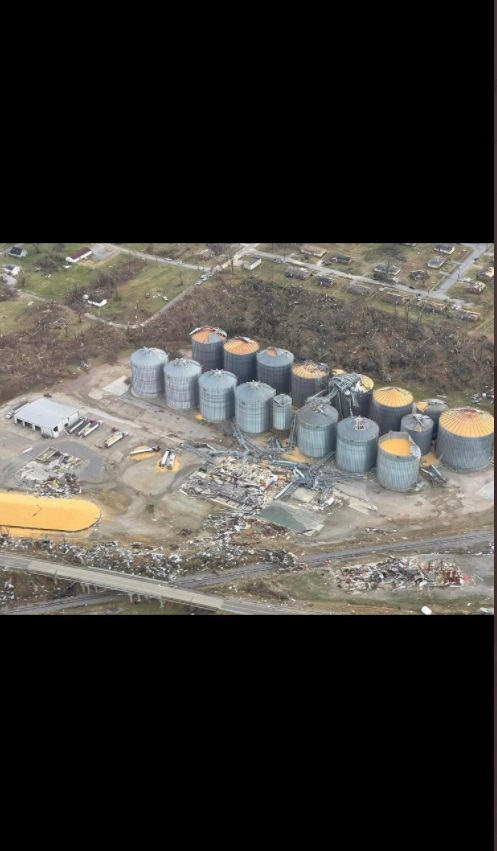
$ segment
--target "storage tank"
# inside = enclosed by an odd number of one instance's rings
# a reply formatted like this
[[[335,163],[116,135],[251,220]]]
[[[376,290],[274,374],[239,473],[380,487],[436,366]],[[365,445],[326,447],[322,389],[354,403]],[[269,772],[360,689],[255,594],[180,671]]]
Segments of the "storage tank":
[[[402,417],[407,414],[412,412],[413,396],[409,391],[396,387],[386,387],[375,390],[372,396],[370,417],[380,426],[380,436],[390,431],[399,431]]]
[[[131,388],[133,395],[144,397],[154,397],[164,395],[164,380],[163,367],[168,361],[169,355],[162,350],[155,348],[147,348],[145,347],[136,351],[132,354],[130,359],[131,365]]]
[[[181,410],[189,410],[198,406],[199,398],[199,377],[202,372],[201,364],[194,360],[190,359],[181,358],[172,360],[163,367],[164,373],[165,395],[167,405],[171,408]]]
[[[387,489],[400,492],[409,490],[416,485],[421,463],[421,450],[411,439],[406,432],[391,431],[379,438],[376,468],[376,477],[379,483]]]
[[[235,415],[236,421],[241,431],[250,434],[261,434],[269,431],[272,427],[272,401],[275,395],[275,389],[266,384],[255,380],[238,386],[235,390]]]
[[[202,417],[211,422],[222,422],[232,418],[235,412],[234,391],[237,384],[237,377],[226,370],[211,370],[199,375],[199,406]]]
[[[436,438],[438,431],[438,424],[441,414],[448,409],[447,403],[440,399],[428,399],[416,403],[416,408],[417,412],[425,415],[431,418],[434,424],[433,435]]]
[[[193,330],[190,335],[192,340],[192,358],[202,365],[202,372],[206,372],[212,369],[223,369],[223,346],[227,339],[227,335],[226,331],[210,326],[204,326]]]
[[[372,420],[358,416],[352,416],[339,421],[337,428],[337,443],[335,460],[338,467],[346,472],[367,472],[375,466],[377,453],[379,434],[379,426]]]
[[[448,409],[440,415],[436,449],[437,457],[444,463],[458,470],[477,470],[486,466],[491,459],[494,440],[494,418],[490,413],[471,407]]]
[[[264,382],[275,389],[277,394],[289,394],[291,385],[291,369],[294,362],[294,355],[289,351],[275,347],[269,347],[263,351],[257,353],[257,380]]]
[[[316,458],[323,457],[336,449],[338,413],[330,404],[316,400],[301,408],[297,413],[297,445],[300,451],[306,456]]]
[[[433,434],[434,422],[430,417],[422,414],[406,414],[401,421],[401,431],[407,432],[413,441],[420,447],[422,455],[426,455],[431,449]]]
[[[291,373],[291,393],[293,405],[299,408],[303,406],[308,398],[325,389],[328,372],[327,364],[313,362],[309,361],[304,363],[293,365]]]
[[[352,416],[361,416],[367,418],[370,412],[371,399],[373,392],[374,382],[369,376],[358,374],[358,378],[355,384],[351,386],[349,390],[341,391],[333,398],[332,403],[338,411],[340,419]],[[336,377],[351,374],[346,373],[342,370],[333,370],[331,376]],[[351,394],[355,397],[355,404],[352,399]]]
[[[224,368],[234,374],[237,378],[239,385],[256,379],[257,369],[257,364],[256,355],[259,349],[259,344],[250,338],[238,336],[227,341],[224,345]]]
[[[290,430],[292,418],[292,400],[290,396],[285,394],[278,394],[273,399],[273,428],[280,431]]]

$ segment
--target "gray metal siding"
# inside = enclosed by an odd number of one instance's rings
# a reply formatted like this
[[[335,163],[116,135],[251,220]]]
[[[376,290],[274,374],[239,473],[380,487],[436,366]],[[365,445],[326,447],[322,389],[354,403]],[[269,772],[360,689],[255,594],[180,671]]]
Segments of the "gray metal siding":
[[[164,367],[165,396],[167,405],[172,408],[178,410],[189,410],[198,406],[199,398],[199,378],[202,369],[200,363],[193,361],[187,361],[183,364],[177,361],[174,361]]]
[[[201,343],[192,339],[192,358],[201,364],[203,373],[213,369],[222,369],[224,361],[224,342],[222,341],[211,343]]]
[[[291,386],[292,366],[294,362],[294,354],[281,350],[281,354],[275,356],[267,355],[265,351],[257,353],[257,380],[265,383],[274,388],[277,394],[289,394]]]
[[[425,415],[429,417],[433,420],[434,425],[433,430],[433,437],[436,438],[438,431],[438,425],[441,414],[446,410],[448,410],[448,406],[443,402],[439,405],[429,405],[422,411],[416,407],[417,412],[421,414]]]
[[[381,440],[379,441],[378,452],[376,466],[376,477],[379,483],[384,487],[390,490],[401,492],[409,490],[415,486],[417,482],[421,463],[421,451],[417,445],[411,445],[411,455],[407,456],[396,456],[382,449]],[[395,432],[385,436],[385,439],[390,438],[397,439],[403,435],[402,433]]]
[[[237,377],[239,386],[240,385],[256,379],[257,367],[256,352],[242,355],[227,351],[224,347],[224,369],[232,373]]]
[[[339,468],[348,472],[367,472],[375,466],[378,448],[378,428],[376,424],[368,420],[368,428],[360,435],[351,428],[347,420],[342,420],[338,425],[337,432],[336,463]],[[367,439],[363,438],[368,435]]]
[[[250,434],[261,434],[269,431],[272,427],[272,404],[275,393],[274,389],[265,384],[257,383],[253,385],[246,384],[235,389],[235,416],[237,424],[243,432]]]
[[[291,393],[293,405],[299,408],[305,405],[307,399],[324,389],[327,383],[327,377],[312,378],[314,377],[307,378],[299,376],[292,372],[291,375]]]
[[[409,434],[414,443],[418,445],[423,456],[431,451],[434,424],[432,419],[423,414],[423,422],[425,426],[422,431],[417,431],[414,425],[415,421],[412,414],[408,414],[403,417],[401,423],[400,430]]]
[[[209,371],[199,377],[199,405],[202,416],[210,422],[222,422],[233,418],[235,411],[234,393],[237,383],[236,376],[225,371]]]
[[[297,421],[297,445],[300,451],[305,455],[309,457],[316,458],[322,457],[335,450],[337,439],[336,424],[331,421],[324,427],[315,426]]]
[[[150,358],[150,363],[145,363],[135,362],[132,354],[131,359],[131,384],[133,393],[138,396],[149,397],[156,397],[164,394],[164,380],[163,367],[168,361],[169,356],[164,351],[161,358],[157,355]]]
[[[494,433],[481,437],[467,437],[454,434],[448,431],[440,423],[436,446],[436,454],[443,464],[446,464],[457,470],[477,470],[486,466],[491,459],[494,441]]]
[[[273,400],[273,428],[282,431],[289,430],[291,426],[292,416],[292,397],[284,395],[282,399],[279,395],[277,403],[276,396]]]
[[[373,397],[371,403],[371,417],[379,426],[381,436],[391,431],[396,432],[400,431],[402,417],[412,412],[412,403],[399,407],[388,407],[378,403]]]

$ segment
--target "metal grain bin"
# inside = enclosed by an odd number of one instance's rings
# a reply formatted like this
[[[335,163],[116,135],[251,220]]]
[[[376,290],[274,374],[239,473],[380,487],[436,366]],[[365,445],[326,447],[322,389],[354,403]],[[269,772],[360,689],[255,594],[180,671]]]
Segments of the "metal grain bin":
[[[235,390],[235,416],[237,424],[243,432],[250,434],[261,434],[269,431],[272,427],[272,401],[275,395],[275,390],[268,385],[257,381],[253,381],[238,386]]]
[[[425,455],[431,451],[434,424],[431,418],[422,414],[406,414],[401,421],[401,431],[407,432],[413,441],[420,447],[422,455]]]
[[[457,470],[477,470],[486,466],[491,459],[494,440],[494,418],[491,414],[476,408],[465,407],[447,410],[440,415],[436,448],[436,453],[441,462],[450,466]]]
[[[374,385],[374,381],[369,377],[365,375],[358,374],[358,379],[354,385],[349,390],[341,391],[333,398],[332,404],[338,411],[340,419],[352,416],[356,417],[360,416],[368,418],[369,414]],[[336,377],[347,375],[343,370],[334,370],[331,376]]]
[[[190,335],[192,340],[192,358],[202,365],[202,372],[206,372],[212,369],[223,369],[223,346],[227,339],[227,334],[225,330],[210,326],[204,326],[193,330]]]
[[[323,457],[336,449],[337,433],[338,411],[328,403],[316,401],[308,404],[297,412],[297,444],[300,451],[308,457]]]
[[[291,374],[291,393],[293,405],[299,408],[303,406],[308,398],[325,389],[328,375],[328,369],[326,364],[312,362],[309,361],[304,363],[293,366]]]
[[[366,418],[353,416],[342,420],[338,423],[337,430],[336,463],[339,468],[348,472],[367,472],[375,466],[377,453],[379,434],[379,426],[373,421]]]
[[[181,410],[189,410],[198,406],[199,396],[199,386],[198,381],[202,371],[202,366],[197,361],[189,359],[182,358],[180,359],[175,359],[164,366],[164,379],[166,404],[173,409]]]
[[[284,431],[289,430],[291,426],[292,416],[292,401],[291,397],[285,394],[281,394],[273,397],[273,428],[277,430]]]
[[[274,388],[277,394],[288,394],[291,386],[291,369],[294,362],[294,356],[291,352],[275,347],[269,347],[263,351],[257,353],[257,380],[261,381]]]
[[[434,424],[433,435],[436,438],[438,431],[438,424],[441,414],[449,408],[443,400],[437,399],[428,399],[416,403],[416,408],[417,412],[425,415],[431,418]]]
[[[231,419],[234,415],[235,410],[234,391],[237,384],[236,376],[224,370],[212,370],[199,375],[199,406],[202,417],[211,422],[222,422]]]
[[[412,413],[413,397],[409,391],[396,387],[385,387],[374,391],[371,403],[371,411],[370,416],[380,427],[380,436],[390,431],[399,431],[402,417],[408,413]]]
[[[402,492],[407,491],[414,487],[417,483],[421,462],[421,450],[411,439],[408,434],[404,432],[392,431],[380,437],[378,445],[378,450],[376,466],[376,478],[383,487],[390,490]]]
[[[257,364],[256,355],[259,349],[259,344],[250,338],[238,336],[228,340],[224,345],[224,369],[229,371],[236,375],[239,385],[256,379],[257,369]]]
[[[156,397],[164,394],[164,382],[163,367],[168,361],[169,355],[162,350],[155,348],[147,348],[145,347],[132,354],[130,359],[131,365],[131,390],[134,395],[144,397]]]

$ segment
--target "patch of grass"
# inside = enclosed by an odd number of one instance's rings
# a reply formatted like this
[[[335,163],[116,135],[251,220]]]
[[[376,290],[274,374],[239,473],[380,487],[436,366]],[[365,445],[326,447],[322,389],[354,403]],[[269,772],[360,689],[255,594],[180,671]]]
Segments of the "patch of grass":
[[[20,329],[23,325],[23,321],[26,314],[29,314],[28,299],[18,298],[0,303],[0,336],[14,332]]]

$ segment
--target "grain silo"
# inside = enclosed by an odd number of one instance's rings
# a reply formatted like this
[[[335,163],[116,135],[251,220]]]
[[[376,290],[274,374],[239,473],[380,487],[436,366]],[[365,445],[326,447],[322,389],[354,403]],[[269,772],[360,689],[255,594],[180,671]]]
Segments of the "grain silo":
[[[202,372],[206,372],[212,369],[223,369],[223,346],[227,339],[227,335],[226,331],[210,326],[204,326],[195,330],[190,333],[192,341],[192,358],[201,364]]]
[[[385,387],[374,391],[372,397],[370,417],[380,426],[380,436],[390,431],[399,431],[402,417],[407,414],[412,412],[413,396],[409,391],[396,387]]]
[[[379,427],[374,421],[360,416],[353,416],[342,420],[338,423],[337,430],[336,463],[339,468],[348,472],[367,472],[375,466],[377,453],[379,434]]]
[[[246,337],[238,336],[227,341],[224,345],[224,368],[234,374],[237,378],[239,385],[256,379],[257,369],[257,364],[256,355],[259,349],[259,344],[255,341]]]
[[[290,429],[292,420],[292,401],[291,397],[285,394],[278,394],[273,399],[273,428],[280,431],[285,431]]]
[[[291,393],[293,405],[299,408],[303,406],[308,398],[322,391],[326,386],[326,380],[328,376],[328,369],[326,364],[308,361],[304,363],[293,366],[291,376]]]
[[[288,394],[291,386],[291,369],[294,362],[294,356],[291,352],[275,347],[269,347],[263,351],[257,353],[257,380],[265,383],[274,388],[277,394]]]
[[[365,375],[354,373],[346,373],[342,370],[334,370],[332,373],[332,378],[338,379],[335,385],[338,389],[337,395],[333,398],[332,403],[337,410],[339,414],[340,419],[352,416],[356,416],[369,417],[371,400],[373,392],[374,384],[373,380],[369,377]]]
[[[401,431],[407,433],[416,444],[420,447],[422,455],[425,455],[431,451],[434,424],[432,419],[428,416],[421,414],[406,414],[401,421]]]
[[[477,470],[486,466],[491,459],[494,440],[494,418],[491,414],[475,408],[465,407],[446,410],[440,415],[436,449],[436,453],[441,462],[450,466],[457,470]]]
[[[202,370],[201,364],[194,360],[182,358],[172,360],[172,361],[163,366],[166,404],[173,409],[189,410],[198,406],[199,396],[199,387],[198,383]]]
[[[272,401],[275,395],[275,389],[266,384],[255,380],[238,386],[235,390],[235,415],[236,421],[241,431],[251,434],[261,434],[269,431],[272,427]]]
[[[379,483],[387,489],[400,492],[409,490],[414,487],[417,483],[421,462],[421,450],[405,432],[392,431],[379,438],[376,468],[376,477]]]
[[[211,370],[199,376],[199,406],[202,416],[210,422],[222,422],[231,419],[235,413],[234,393],[237,383],[236,376],[224,370]]]
[[[144,348],[136,351],[132,354],[130,359],[131,365],[131,388],[133,395],[144,397],[156,397],[164,394],[164,380],[163,367],[168,361],[168,354],[162,350],[155,348]]]
[[[434,424],[433,435],[436,438],[438,431],[438,424],[441,414],[448,409],[447,403],[440,399],[428,399],[416,403],[416,408],[417,412],[425,415],[431,418]]]
[[[308,457],[323,457],[336,449],[337,433],[338,411],[328,403],[316,400],[301,408],[297,413],[297,444],[300,451]]]

